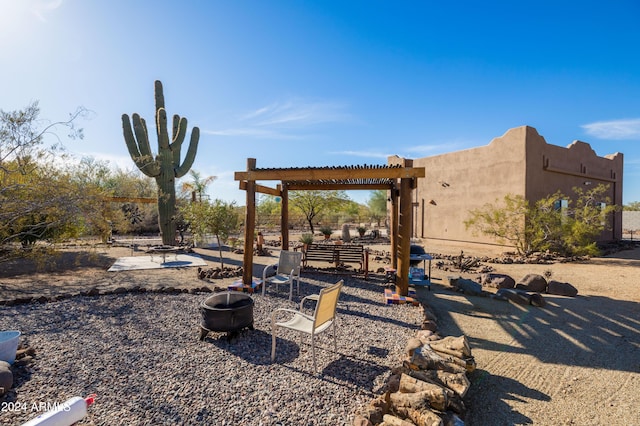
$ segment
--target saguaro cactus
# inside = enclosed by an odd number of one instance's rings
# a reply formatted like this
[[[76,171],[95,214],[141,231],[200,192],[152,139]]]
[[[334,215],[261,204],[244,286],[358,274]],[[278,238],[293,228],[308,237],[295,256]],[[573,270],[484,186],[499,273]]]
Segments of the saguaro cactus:
[[[155,158],[152,154],[145,120],[136,113],[132,115],[131,122],[127,114],[122,114],[122,119],[124,138],[131,157],[138,168],[147,176],[155,178],[157,184],[158,196],[159,225],[164,245],[174,245],[176,237],[175,205],[176,201],[175,180],[185,175],[191,167],[195,159],[199,137],[199,127],[194,127],[191,134],[190,143],[185,157],[181,164],[181,147],[186,135],[187,119],[177,115],[173,115],[173,125],[171,142],[169,139],[163,90],[161,81],[155,81],[156,124],[158,144],[158,152]]]

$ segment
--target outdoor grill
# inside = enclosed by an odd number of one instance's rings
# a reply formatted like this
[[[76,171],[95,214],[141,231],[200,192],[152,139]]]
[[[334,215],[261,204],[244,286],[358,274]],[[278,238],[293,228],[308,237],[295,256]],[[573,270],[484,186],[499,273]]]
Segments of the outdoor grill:
[[[420,264],[423,260],[425,255],[427,254],[425,250],[422,246],[416,245],[411,245],[410,248],[410,265],[415,267],[416,266]]]
[[[238,292],[223,292],[211,296],[204,300],[200,306],[201,318],[200,329],[201,327],[200,340],[203,340],[209,332],[227,332],[229,338],[234,333],[246,328],[253,330],[253,311],[254,301],[249,295]]]

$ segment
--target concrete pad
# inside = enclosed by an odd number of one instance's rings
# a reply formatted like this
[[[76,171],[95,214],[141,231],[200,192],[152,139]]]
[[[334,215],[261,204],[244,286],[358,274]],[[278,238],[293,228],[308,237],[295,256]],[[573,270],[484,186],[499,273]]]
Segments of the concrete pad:
[[[111,272],[168,268],[190,267],[201,266],[207,266],[206,262],[199,256],[191,254],[168,254],[164,257],[158,254],[151,256],[139,256],[118,258],[114,264],[107,270]]]

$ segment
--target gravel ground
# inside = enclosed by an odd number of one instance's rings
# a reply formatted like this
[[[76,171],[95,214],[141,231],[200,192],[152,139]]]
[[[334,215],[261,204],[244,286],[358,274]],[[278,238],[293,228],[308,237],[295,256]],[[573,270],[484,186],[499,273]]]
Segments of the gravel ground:
[[[40,414],[35,406],[65,402],[68,398],[96,393],[98,398],[81,425],[161,425],[165,424],[258,425],[348,425],[358,410],[369,402],[388,376],[390,368],[397,365],[407,338],[415,334],[422,320],[422,308],[404,305],[384,305],[382,299],[382,282],[373,280],[367,282],[346,277],[339,309],[338,353],[333,352],[330,332],[321,334],[316,353],[320,375],[314,375],[308,338],[302,345],[297,334],[279,330],[276,363],[270,363],[270,314],[277,307],[297,307],[298,296],[290,303],[282,286],[278,294],[268,290],[266,297],[255,296],[255,331],[246,330],[229,342],[223,333],[210,333],[204,341],[199,341],[199,304],[209,295],[133,294],[74,298],[47,304],[32,304],[5,308],[0,321],[0,329],[19,329],[23,332],[22,340],[37,351],[35,360],[15,390],[6,397],[0,417],[0,425],[18,425]],[[301,295],[309,295],[337,281],[339,276],[315,275],[301,279]],[[7,402],[14,402],[10,411]]]

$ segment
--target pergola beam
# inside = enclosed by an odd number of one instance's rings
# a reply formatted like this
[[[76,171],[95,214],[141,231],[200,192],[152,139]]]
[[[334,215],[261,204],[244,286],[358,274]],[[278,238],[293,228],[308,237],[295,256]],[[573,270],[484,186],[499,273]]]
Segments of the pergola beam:
[[[353,180],[362,179],[366,180],[375,179],[391,179],[414,178],[425,177],[425,168],[401,167],[382,167],[380,168],[323,168],[293,169],[261,169],[242,172],[235,172],[234,177],[235,180],[255,181],[268,180],[294,181]]]
[[[280,196],[282,195],[280,190],[275,188],[271,188],[266,186],[255,184],[255,192],[265,194],[276,196]],[[240,190],[246,190],[247,188],[247,181],[240,181],[239,186]]]
[[[290,190],[388,190],[392,187],[393,183],[383,184],[373,184],[341,183],[334,183],[328,184],[318,183],[316,184],[312,183],[308,184],[302,183],[292,183],[287,185]]]

